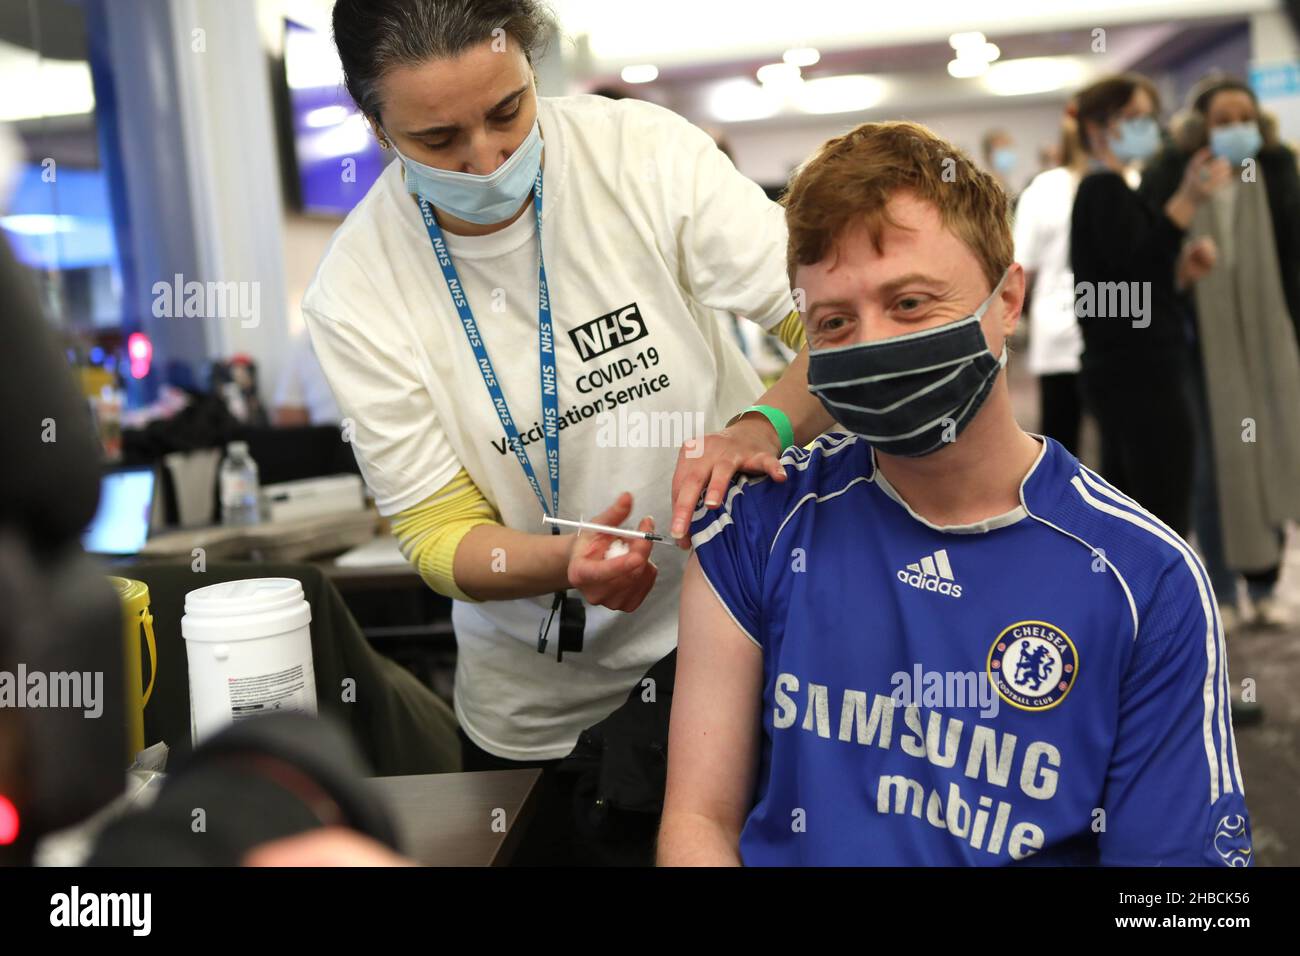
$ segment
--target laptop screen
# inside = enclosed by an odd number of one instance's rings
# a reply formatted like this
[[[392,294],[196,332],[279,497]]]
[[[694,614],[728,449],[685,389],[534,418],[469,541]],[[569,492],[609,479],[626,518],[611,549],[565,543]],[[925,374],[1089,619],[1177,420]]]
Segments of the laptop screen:
[[[136,554],[145,546],[148,534],[155,487],[155,473],[152,467],[112,471],[102,478],[100,499],[96,515],[82,538],[83,547],[90,553],[117,555]]]

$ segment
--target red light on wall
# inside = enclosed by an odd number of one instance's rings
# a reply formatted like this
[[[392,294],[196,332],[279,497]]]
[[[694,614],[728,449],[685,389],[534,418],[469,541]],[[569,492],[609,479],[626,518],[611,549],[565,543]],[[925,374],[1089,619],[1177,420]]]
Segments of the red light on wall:
[[[148,336],[140,332],[136,332],[129,335],[127,341],[127,350],[132,378],[141,379],[148,375],[151,365],[153,350],[152,344]]]
[[[9,799],[0,794],[0,846],[6,846],[15,842],[19,833],[19,815],[17,809]]]

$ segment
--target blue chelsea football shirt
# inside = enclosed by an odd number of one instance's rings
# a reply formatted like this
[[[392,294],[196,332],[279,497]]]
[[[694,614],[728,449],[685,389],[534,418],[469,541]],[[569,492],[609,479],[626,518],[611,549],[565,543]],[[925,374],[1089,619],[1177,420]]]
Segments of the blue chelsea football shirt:
[[[1012,862],[1138,865],[1249,865],[1251,857],[1249,822],[1231,727],[1225,649],[1212,592],[1200,561],[1177,535],[1049,439],[1021,487],[1021,508],[976,526],[938,528],[913,513],[877,471],[870,446],[851,434],[831,433],[782,457],[787,481],[743,478],[732,485],[721,509],[696,511],[691,536],[705,577],[737,625],[763,652],[761,752],[754,801],[741,834],[741,857],[749,865],[997,865]]]

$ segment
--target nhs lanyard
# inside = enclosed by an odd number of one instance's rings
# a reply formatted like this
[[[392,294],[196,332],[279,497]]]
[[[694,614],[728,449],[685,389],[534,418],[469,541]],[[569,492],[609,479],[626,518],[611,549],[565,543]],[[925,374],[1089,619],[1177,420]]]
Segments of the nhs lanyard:
[[[427,230],[449,291],[494,407],[526,477],[541,505],[544,514],[559,518],[559,458],[557,373],[547,280],[542,251],[542,170],[539,169],[534,183],[533,202],[537,228],[539,292],[538,321],[543,434],[551,489],[551,504],[550,508],[521,440],[465,294],[432,208],[423,197],[417,197]]]

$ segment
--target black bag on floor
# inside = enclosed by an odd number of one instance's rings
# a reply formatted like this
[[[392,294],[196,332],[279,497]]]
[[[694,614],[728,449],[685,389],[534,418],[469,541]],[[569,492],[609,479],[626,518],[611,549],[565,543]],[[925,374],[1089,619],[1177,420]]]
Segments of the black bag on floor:
[[[592,865],[629,866],[653,866],[655,842],[662,812],[666,778],[668,733],[676,660],[676,649],[654,665],[632,689],[624,703],[605,719],[581,733],[573,751],[557,767],[555,772],[572,778],[574,822],[583,839],[583,850]]]

